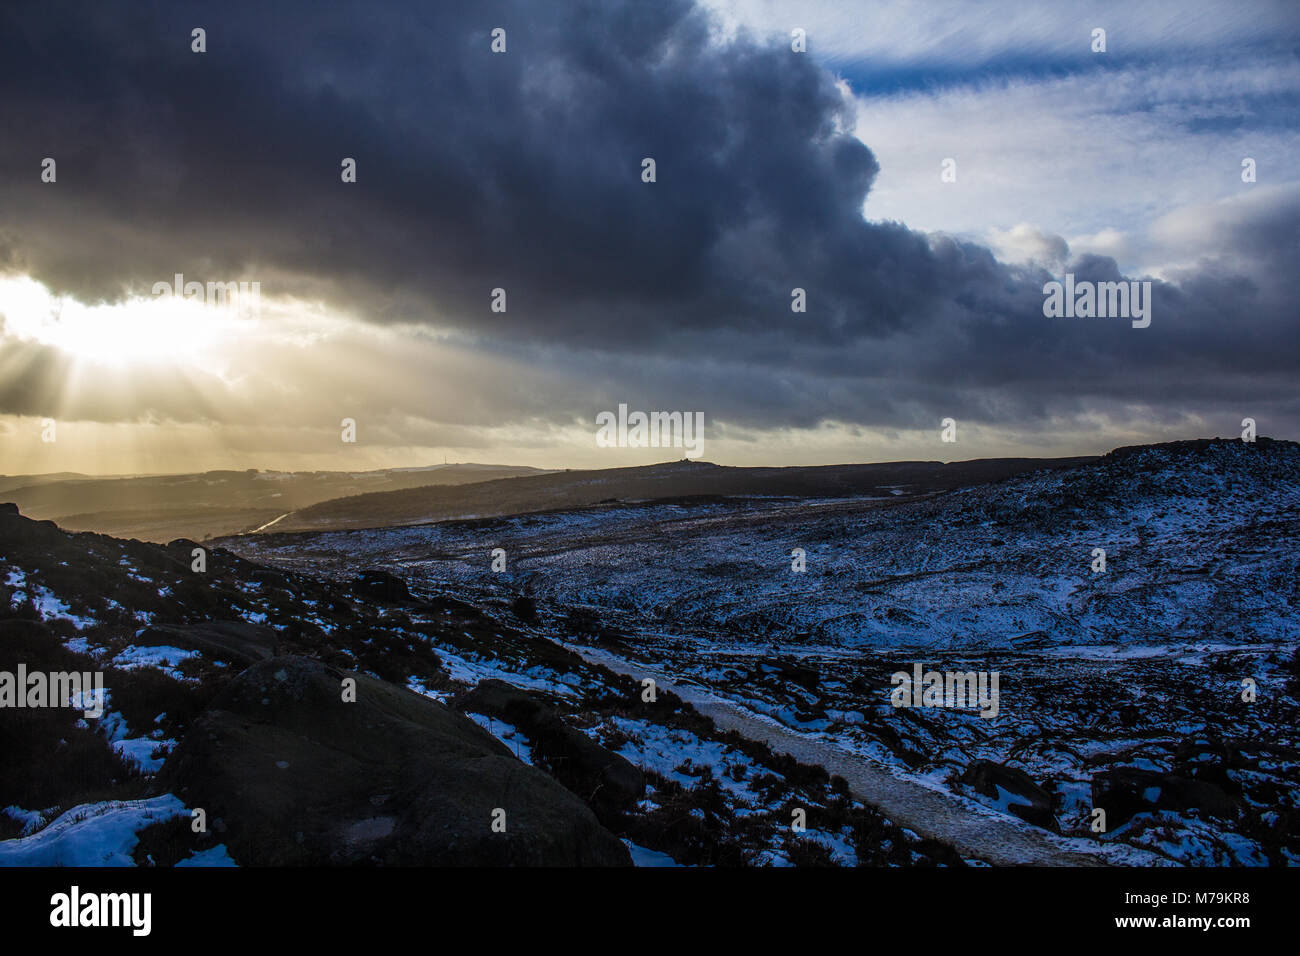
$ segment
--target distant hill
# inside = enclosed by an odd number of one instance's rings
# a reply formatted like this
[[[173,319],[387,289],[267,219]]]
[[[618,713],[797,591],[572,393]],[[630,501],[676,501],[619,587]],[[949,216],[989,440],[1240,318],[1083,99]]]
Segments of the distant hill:
[[[0,491],[25,514],[37,519],[49,519],[72,531],[91,531],[161,543],[179,537],[201,538],[251,531],[285,514],[327,500],[372,491],[388,492],[434,485],[453,485],[521,475],[540,475],[546,472],[528,467],[467,463],[352,472],[213,471],[180,475],[103,477],[64,473],[29,476],[0,476]]]
[[[386,527],[473,517],[488,517],[634,501],[704,496],[825,497],[873,495],[884,497],[930,493],[999,479],[1037,469],[1075,467],[1097,460],[1093,457],[1048,459],[987,459],[950,463],[914,461],[874,464],[780,467],[727,467],[705,462],[683,461],[646,466],[595,470],[575,470],[447,486],[432,486],[364,494],[314,504],[293,512],[268,529],[277,532]]]

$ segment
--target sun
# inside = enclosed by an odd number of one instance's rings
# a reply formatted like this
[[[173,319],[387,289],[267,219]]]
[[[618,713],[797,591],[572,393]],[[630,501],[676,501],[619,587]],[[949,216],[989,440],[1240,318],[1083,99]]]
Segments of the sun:
[[[158,364],[204,364],[224,337],[232,318],[219,309],[206,308],[201,302],[177,297],[133,298],[118,303],[89,305],[52,294],[46,286],[27,276],[0,277],[0,312],[6,336],[37,342],[54,348],[83,363],[122,366]]]

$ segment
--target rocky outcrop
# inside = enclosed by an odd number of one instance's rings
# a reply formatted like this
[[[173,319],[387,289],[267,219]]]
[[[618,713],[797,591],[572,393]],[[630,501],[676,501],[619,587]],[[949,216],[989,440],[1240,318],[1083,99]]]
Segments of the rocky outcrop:
[[[214,621],[190,625],[158,625],[145,628],[135,639],[136,644],[154,646],[170,646],[199,651],[213,659],[248,665],[274,656],[277,649],[276,633],[272,628],[242,621]]]
[[[967,767],[959,780],[982,795],[998,802],[1005,802],[1005,810],[1030,823],[1058,833],[1059,827],[1054,814],[1051,795],[1022,770],[986,760],[977,760]]]
[[[257,663],[236,677],[195,724],[161,769],[158,784],[206,813],[209,821],[240,865],[386,864],[391,865],[628,865],[626,849],[579,800],[545,774],[518,761],[506,747],[467,718],[430,699],[362,675],[344,672],[306,658],[281,657]],[[355,702],[345,701],[346,679],[355,680]]]
[[[1108,828],[1119,826],[1140,813],[1165,810],[1185,814],[1191,809],[1207,815],[1230,819],[1235,816],[1239,801],[1214,782],[1164,772],[1130,768],[1117,768],[1099,773],[1093,778],[1091,786],[1093,805],[1106,811]]]

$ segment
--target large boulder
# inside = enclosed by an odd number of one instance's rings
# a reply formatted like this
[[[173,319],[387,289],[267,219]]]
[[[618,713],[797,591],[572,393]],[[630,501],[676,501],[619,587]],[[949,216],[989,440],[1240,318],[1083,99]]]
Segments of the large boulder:
[[[50,552],[66,549],[68,536],[51,520],[36,521],[21,515],[16,505],[6,502],[0,513],[0,539],[6,544],[6,557],[11,560],[20,554],[46,556],[41,549]]]
[[[358,674],[345,673],[304,657],[280,657],[255,664],[237,676],[200,717],[161,769],[157,783],[206,813],[209,823],[241,865],[385,864],[390,865],[629,865],[630,857],[620,841],[601,827],[589,808],[544,773],[519,761],[505,746],[466,717],[414,692]],[[344,701],[344,678],[356,680],[356,702]],[[506,831],[493,830],[503,810]]]
[[[453,701],[453,705],[462,711],[488,715],[512,724],[530,736],[536,726],[555,717],[553,709],[533,695],[502,680],[492,678],[481,681],[473,688],[461,694]]]
[[[641,798],[645,790],[645,773],[623,757],[605,748],[579,730],[569,725],[549,706],[531,694],[498,679],[486,679],[454,701],[454,705],[463,711],[491,716],[515,726],[529,738],[535,756],[570,790],[587,801],[602,819],[614,817]]]
[[[1022,770],[986,760],[978,760],[969,765],[961,777],[960,782],[969,786],[982,795],[997,802],[1009,812],[1028,822],[1059,833],[1059,826],[1054,815],[1052,796]]]
[[[1093,806],[1106,810],[1108,827],[1113,828],[1130,820],[1138,813],[1165,810],[1183,814],[1190,810],[1225,819],[1233,819],[1240,804],[1239,800],[1214,782],[1170,773],[1133,768],[1116,768],[1096,774],[1091,783]]]
[[[189,625],[154,625],[146,628],[133,640],[137,645],[158,646],[173,646],[188,650],[197,650],[209,657],[244,665],[251,664],[274,657],[278,649],[276,632],[272,628],[243,621],[213,621]]]

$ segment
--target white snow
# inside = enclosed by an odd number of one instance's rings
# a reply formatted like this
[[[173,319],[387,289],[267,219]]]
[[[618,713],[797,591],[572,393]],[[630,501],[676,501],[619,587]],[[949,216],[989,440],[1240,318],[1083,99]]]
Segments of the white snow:
[[[166,794],[145,800],[112,801],[83,805],[68,810],[43,829],[29,836],[0,842],[0,866],[134,866],[131,854],[138,841],[138,832],[149,825],[188,816],[188,810],[175,795]]]
[[[187,858],[176,863],[176,867],[233,867],[238,866],[230,856],[224,843],[206,850],[196,853]]]
[[[23,825],[22,835],[26,836],[43,825],[46,817],[42,811],[27,811],[15,805],[5,808],[2,812],[11,819]]]
[[[179,681],[194,680],[184,676],[176,667],[185,660],[201,656],[200,652],[178,648],[173,646],[147,646],[129,645],[117,654],[112,660],[112,666],[127,670],[143,667],[148,667],[156,669]]]
[[[622,841],[629,851],[635,866],[640,867],[678,867],[682,866],[667,854],[642,847],[625,838]]]
[[[533,765],[532,751],[526,735],[512,725],[502,720],[478,713],[466,712],[467,716],[505,744],[520,760],[529,765]]]
[[[104,712],[98,721],[98,727],[105,734],[112,749],[128,762],[136,765],[145,773],[156,773],[164,764],[167,752],[176,745],[176,741],[162,737],[162,729],[156,729],[148,737],[131,737],[129,727],[121,714],[110,709],[111,692],[106,688],[104,692]],[[160,755],[154,756],[156,750]]]

